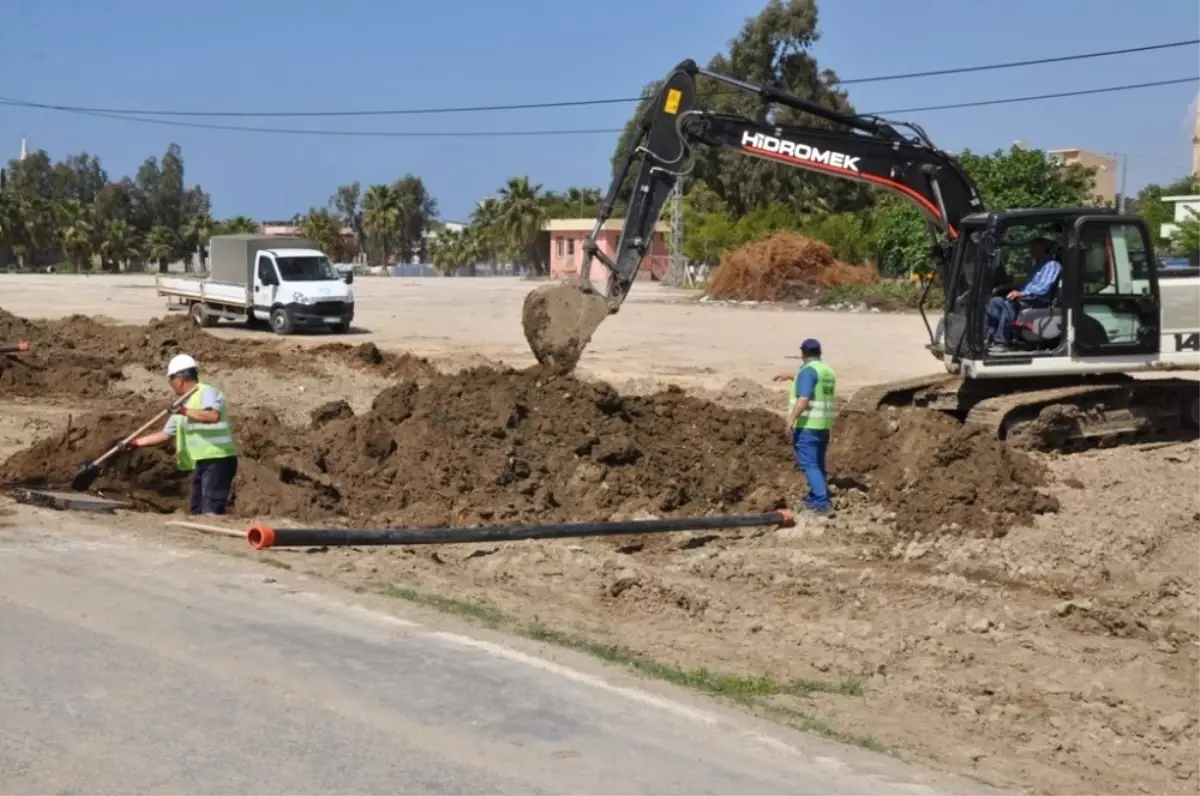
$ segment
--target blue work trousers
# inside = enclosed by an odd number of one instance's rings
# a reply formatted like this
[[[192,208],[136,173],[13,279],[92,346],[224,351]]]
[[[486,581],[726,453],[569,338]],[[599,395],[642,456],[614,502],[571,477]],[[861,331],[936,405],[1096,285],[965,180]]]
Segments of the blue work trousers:
[[[831,432],[824,430],[796,429],[792,434],[797,467],[803,472],[809,488],[803,503],[805,508],[824,512],[830,508],[830,500],[827,487],[826,456]]]
[[[985,344],[999,343],[1005,345],[1011,345],[1011,330],[1019,305],[1000,296],[994,296],[989,299],[986,312],[987,318],[985,337]]]

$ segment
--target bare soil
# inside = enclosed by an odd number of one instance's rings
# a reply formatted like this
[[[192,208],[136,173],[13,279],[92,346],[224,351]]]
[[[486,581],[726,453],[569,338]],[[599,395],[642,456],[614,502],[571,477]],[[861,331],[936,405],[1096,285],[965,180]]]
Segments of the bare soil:
[[[1195,444],[1147,446],[1056,457],[1013,451],[936,416],[897,412],[840,422],[830,456],[839,513],[833,520],[802,519],[795,528],[595,540],[366,550],[272,551],[275,561],[356,587],[410,589],[488,603],[510,615],[686,668],[783,682],[858,683],[843,690],[815,688],[769,698],[779,708],[818,717],[843,734],[870,737],[900,754],[1036,792],[1193,793],[1200,789],[1196,760],[1200,662],[1200,452]],[[268,515],[306,522],[435,525],[757,511],[798,503],[805,486],[793,466],[779,415],[765,409],[729,409],[676,388],[626,395],[605,384],[534,368],[475,367],[447,374],[428,362],[367,347],[219,340],[179,323],[116,327],[78,318],[46,323],[7,317],[0,338],[28,337],[36,350],[0,361],[0,385],[8,391],[0,441],[11,455],[0,467],[0,482],[62,486],[79,465],[155,412],[169,396],[157,377],[170,354],[187,349],[230,393],[242,456],[235,511],[244,518]],[[149,511],[171,511],[184,505],[185,487],[165,451],[143,451],[114,463],[96,487]],[[732,382],[731,397],[766,403],[752,386]]]

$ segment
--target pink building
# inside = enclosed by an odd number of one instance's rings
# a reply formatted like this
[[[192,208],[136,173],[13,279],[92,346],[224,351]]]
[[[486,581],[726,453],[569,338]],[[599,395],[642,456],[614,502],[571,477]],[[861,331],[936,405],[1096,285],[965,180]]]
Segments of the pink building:
[[[549,235],[549,273],[552,278],[570,277],[578,274],[583,260],[582,245],[589,235],[595,223],[594,218],[578,219],[553,219],[546,222],[542,229]],[[668,248],[666,240],[667,225],[660,222],[656,227],[651,248],[639,271],[639,279],[660,279],[665,275],[668,265]],[[602,228],[598,241],[601,250],[612,259],[617,245],[624,219],[610,219]],[[606,272],[605,267],[597,261],[593,261],[592,279],[597,282]]]

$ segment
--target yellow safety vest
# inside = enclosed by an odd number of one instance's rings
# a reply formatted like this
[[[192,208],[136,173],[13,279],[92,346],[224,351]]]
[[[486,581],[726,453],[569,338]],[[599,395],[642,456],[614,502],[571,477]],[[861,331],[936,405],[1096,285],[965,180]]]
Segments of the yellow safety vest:
[[[818,379],[813,395],[806,410],[797,417],[794,425],[795,429],[828,430],[832,428],[835,412],[835,398],[836,376],[833,369],[820,360],[812,360],[803,366],[792,381],[789,397],[789,415],[797,402],[796,387],[800,376],[807,368],[815,371]]]
[[[232,427],[228,419],[228,407],[224,405],[220,411],[220,419],[215,423],[199,423],[181,415],[177,417],[175,440],[176,444],[176,456],[178,469],[185,472],[194,470],[198,461],[232,457],[237,455]],[[201,382],[196,388],[184,405],[190,410],[203,409],[201,398],[204,392],[213,388]]]

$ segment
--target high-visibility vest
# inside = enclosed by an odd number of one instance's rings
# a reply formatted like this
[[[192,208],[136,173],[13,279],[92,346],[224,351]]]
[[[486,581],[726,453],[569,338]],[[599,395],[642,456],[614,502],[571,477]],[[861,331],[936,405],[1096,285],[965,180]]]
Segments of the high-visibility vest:
[[[792,383],[789,398],[789,414],[797,402],[796,387],[800,376],[805,370],[812,369],[817,376],[817,383],[806,410],[797,417],[793,428],[815,430],[828,430],[832,428],[835,412],[835,396],[836,376],[833,369],[818,359],[806,363],[798,372]]]
[[[193,471],[199,461],[237,456],[232,427],[228,419],[228,408],[223,406],[220,412],[220,419],[215,423],[198,423],[182,415],[178,416],[175,437],[177,466],[180,471]],[[213,388],[204,384],[199,384],[184,405],[190,410],[204,409],[201,398],[204,392]]]

